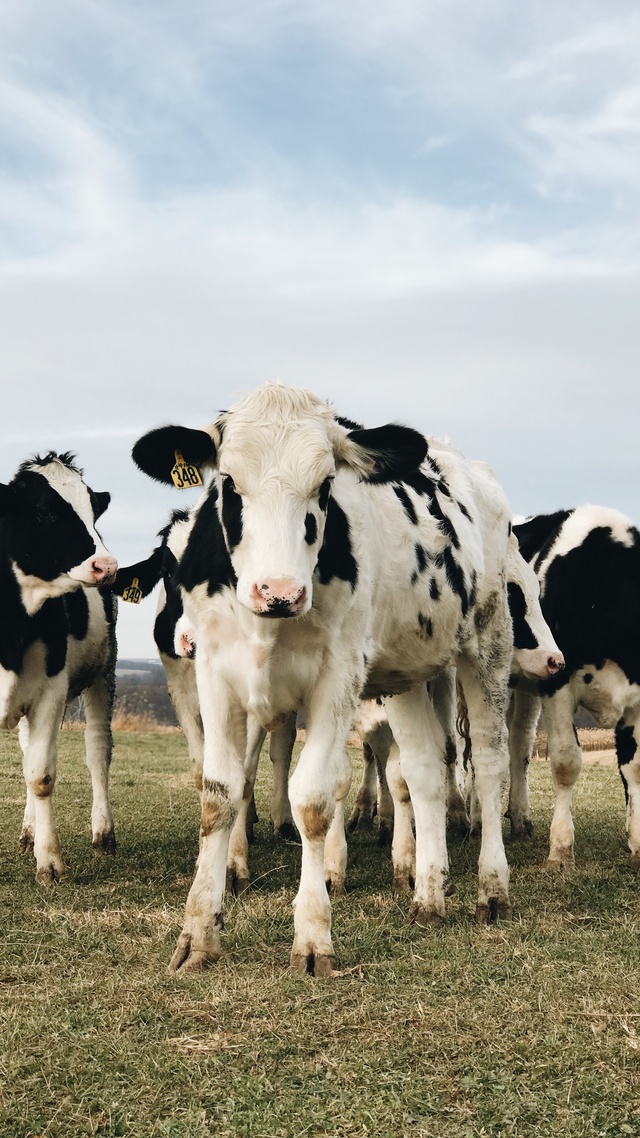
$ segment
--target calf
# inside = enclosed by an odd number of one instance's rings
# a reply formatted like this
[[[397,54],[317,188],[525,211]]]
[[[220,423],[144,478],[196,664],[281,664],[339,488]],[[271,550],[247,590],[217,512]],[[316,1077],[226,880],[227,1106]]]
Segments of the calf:
[[[118,570],[114,591],[124,599],[137,603],[151,593],[156,586],[160,586],[154,626],[154,639],[165,671],[169,693],[180,727],[185,737],[196,787],[202,791],[203,731],[195,674],[195,633],[185,616],[180,591],[173,580],[179,560],[184,552],[193,519],[187,510],[174,510],[166,526],[159,533],[160,542],[146,559]],[[236,893],[242,892],[249,886],[248,841],[253,840],[253,824],[256,819],[253,792],[259,757],[267,733],[256,722],[251,722],[245,761],[246,775],[242,801],[232,832],[228,859],[227,890]],[[278,730],[271,733],[270,751],[273,768],[273,783],[271,801],[271,818],[274,834],[284,840],[296,840],[288,793],[288,778],[296,730],[295,715]]]
[[[527,772],[541,706],[548,739],[549,756],[556,797],[550,836],[548,868],[572,867],[575,863],[571,797],[583,759],[572,721],[578,705],[588,708],[602,727],[615,727],[617,758],[627,801],[627,834],[633,868],[640,868],[640,613],[640,534],[634,525],[617,511],[599,506],[584,506],[530,518],[514,527],[522,553],[539,578],[542,610],[565,655],[566,669],[530,691],[515,689],[510,719],[511,757],[511,786],[509,811],[513,832],[519,835],[531,833]]]
[[[37,881],[46,885],[58,880],[63,870],[60,846],[52,817],[51,800],[56,778],[57,737],[67,702],[84,692],[86,723],[86,761],[91,773],[93,791],[92,830],[94,848],[115,851],[115,836],[107,786],[112,746],[110,722],[115,684],[115,605],[110,589],[118,565],[105,548],[94,524],[109,504],[109,493],[95,493],[86,485],[72,455],[51,453],[24,463],[10,483],[0,487],[0,727],[18,727],[24,762],[27,800],[21,837],[22,849],[35,851]]]
[[[196,675],[205,735],[200,854],[172,967],[186,973],[219,959],[228,836],[242,798],[248,714],[267,730],[301,707],[306,718],[306,741],[289,785],[293,812],[302,840],[302,872],[295,904],[294,969],[327,975],[335,969],[325,871],[339,879],[347,853],[341,815],[350,780],[346,744],[359,698],[383,697],[416,815],[416,891],[410,919],[424,925],[442,920],[448,867],[445,834],[445,739],[424,684],[454,662],[465,684],[483,823],[476,916],[481,922],[510,912],[507,866],[501,832],[501,793],[508,762],[505,723],[512,636],[505,583],[510,521],[505,496],[490,469],[409,428],[392,425],[368,431],[336,419],[330,407],[311,393],[279,384],[265,384],[201,432],[173,426],[152,431],[134,446],[133,459],[149,476],[170,483],[172,469],[182,461],[211,472],[175,577],[197,636]]]

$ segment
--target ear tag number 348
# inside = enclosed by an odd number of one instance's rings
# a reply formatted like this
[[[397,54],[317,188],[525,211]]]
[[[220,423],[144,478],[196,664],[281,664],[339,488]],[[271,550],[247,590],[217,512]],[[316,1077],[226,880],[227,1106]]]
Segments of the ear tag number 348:
[[[202,479],[199,471],[196,466],[186,463],[184,458],[180,451],[175,451],[175,464],[171,471],[171,477],[174,484],[178,489],[188,489],[202,485]]]

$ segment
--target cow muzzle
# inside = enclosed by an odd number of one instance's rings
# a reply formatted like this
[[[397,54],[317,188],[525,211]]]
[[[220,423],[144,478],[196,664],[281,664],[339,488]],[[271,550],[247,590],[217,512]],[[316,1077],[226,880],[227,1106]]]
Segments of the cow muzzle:
[[[117,560],[108,556],[90,558],[75,569],[71,570],[69,575],[72,579],[80,581],[82,585],[89,586],[111,585],[115,582],[118,566]]]
[[[282,618],[298,616],[305,610],[307,599],[307,590],[304,584],[289,578],[279,579],[265,578],[261,583],[253,585],[251,592],[251,603],[253,610],[257,615]]]

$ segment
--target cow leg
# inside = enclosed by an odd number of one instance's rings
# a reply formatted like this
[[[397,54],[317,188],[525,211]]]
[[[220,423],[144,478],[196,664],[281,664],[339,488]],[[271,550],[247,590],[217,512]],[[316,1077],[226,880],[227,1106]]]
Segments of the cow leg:
[[[331,938],[331,908],[325,884],[324,856],[326,839],[334,816],[338,794],[342,789],[347,759],[347,744],[355,707],[355,694],[351,684],[361,681],[360,664],[347,658],[341,664],[334,660],[313,692],[306,713],[306,741],[291,779],[289,789],[293,815],[300,834],[302,846],[302,863],[299,889],[294,904],[294,938],[291,955],[291,966],[296,971],[322,976],[332,975],[337,965]]]
[[[368,742],[363,741],[363,770],[362,779],[357,794],[354,808],[349,818],[347,827],[350,834],[360,827],[364,828],[372,826],[377,806],[377,780],[375,756],[371,746]]]
[[[274,835],[286,841],[300,841],[294,825],[289,796],[289,774],[297,729],[296,714],[292,714],[284,725],[271,733],[270,744],[270,756],[272,764],[272,791],[270,813]]]
[[[350,789],[352,772],[351,763],[345,750],[342,774],[340,776],[336,793],[336,801],[334,814],[326,838],[324,856],[324,869],[325,883],[328,890],[335,895],[343,893],[345,889],[345,882],[347,862],[347,846],[345,828],[345,801]]]
[[[85,755],[92,782],[92,812],[91,817],[93,850],[115,854],[116,844],[113,818],[109,795],[109,775],[113,745],[111,722],[114,689],[109,677],[101,675],[84,693],[85,723]]]
[[[22,738],[25,742],[23,761],[24,776],[27,789],[27,810],[33,809],[33,849],[36,860],[36,881],[46,886],[60,880],[64,868],[61,855],[61,849],[52,814],[52,795],[56,780],[57,738],[64,712],[66,692],[62,685],[50,680],[38,703],[27,714],[28,730],[23,729]]]
[[[631,855],[631,864],[633,869],[640,871],[640,709],[628,709],[616,727],[616,747],[619,769],[625,790],[626,804],[626,820],[628,843]]]
[[[544,723],[547,733],[551,772],[555,790],[554,811],[550,831],[550,847],[546,867],[551,870],[570,869],[575,866],[574,841],[574,827],[572,815],[572,791],[582,768],[582,753],[573,724],[576,703],[569,684],[543,702]]]
[[[454,668],[446,668],[430,682],[429,689],[436,714],[445,734],[447,824],[450,829],[466,835],[469,831],[469,819],[464,798],[458,782],[458,756],[456,723],[457,711],[456,673]]]
[[[412,892],[415,886],[416,844],[413,828],[414,817],[409,789],[401,771],[400,749],[394,740],[390,745],[386,768],[387,781],[393,804],[394,814],[391,854],[393,867],[393,889],[399,892]]]
[[[248,863],[248,847],[249,843],[247,825],[250,807],[252,802],[257,768],[263,744],[267,733],[253,717],[249,715],[247,723],[247,743],[244,770],[245,778],[242,799],[239,805],[237,814],[231,830],[227,858],[226,883],[226,892],[237,896],[249,889],[250,881]]]
[[[508,749],[506,725],[506,712],[508,701],[508,676],[511,645],[497,627],[488,625],[485,631],[487,640],[479,658],[461,659],[458,670],[467,705],[473,761],[474,784],[480,807],[482,832],[478,866],[479,882],[476,921],[483,923],[511,915],[509,896],[509,873],[502,835],[502,797],[508,769]],[[502,666],[500,666],[500,648],[502,648]],[[486,664],[492,660],[491,668]]]
[[[202,786],[203,745],[204,747],[203,729],[196,683],[195,668],[193,660],[185,658],[174,659],[161,652],[161,657],[165,670],[170,698],[180,727],[186,740],[192,773],[196,789],[200,791]]]
[[[414,900],[409,916],[410,921],[425,927],[442,922],[445,915],[445,892],[448,886],[449,874],[446,840],[446,778],[445,737],[425,686],[421,685],[404,694],[385,700],[389,722],[400,753],[400,767],[409,791],[415,817],[416,837],[415,841],[416,859]],[[399,820],[396,812],[396,829]]]
[[[19,842],[21,853],[32,853],[34,848],[35,828],[35,807],[34,796],[28,784],[26,784],[26,802]],[[27,718],[23,716],[20,720],[18,726],[18,736],[24,762],[29,740],[29,726]]]
[[[244,767],[247,738],[247,717],[242,708],[232,701],[228,688],[211,674],[210,661],[200,642],[196,665],[204,731],[203,780],[201,799],[200,849],[195,875],[187,900],[183,928],[169,966],[171,970],[183,974],[198,971],[217,961],[221,955],[220,932],[223,926],[223,903],[230,832],[242,802],[245,779]]]
[[[378,782],[378,802],[377,806],[378,826],[378,846],[385,847],[391,845],[394,831],[394,804],[387,777],[387,767],[392,738],[390,728],[385,723],[386,732],[379,731],[376,736],[375,760]],[[411,810],[409,825],[413,825],[413,811]]]
[[[507,814],[511,824],[511,836],[515,839],[530,838],[533,833],[529,796],[529,765],[534,748],[541,704],[540,697],[516,689],[512,694],[507,716],[510,765],[510,778],[509,801]]]

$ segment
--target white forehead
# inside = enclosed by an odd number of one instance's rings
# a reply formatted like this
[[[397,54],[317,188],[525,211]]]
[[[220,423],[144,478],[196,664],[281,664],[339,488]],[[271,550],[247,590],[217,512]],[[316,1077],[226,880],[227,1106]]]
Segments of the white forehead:
[[[223,436],[220,448],[220,470],[230,474],[247,490],[274,474],[283,475],[293,486],[309,491],[335,468],[331,433],[335,428],[334,416],[329,406],[310,392],[271,382],[254,391],[234,407],[222,418]]]
[[[55,491],[67,502],[68,502],[89,528],[93,531],[94,519],[93,510],[88,489],[84,483],[80,473],[58,460],[54,459],[42,465],[35,463],[29,465],[27,469],[44,477]]]
[[[190,515],[187,519],[178,519],[172,525],[167,537],[167,547],[179,562],[184,553],[193,523],[194,515]]]

